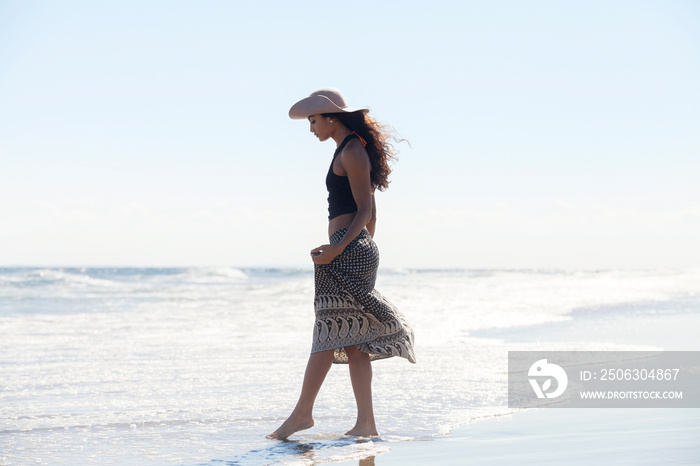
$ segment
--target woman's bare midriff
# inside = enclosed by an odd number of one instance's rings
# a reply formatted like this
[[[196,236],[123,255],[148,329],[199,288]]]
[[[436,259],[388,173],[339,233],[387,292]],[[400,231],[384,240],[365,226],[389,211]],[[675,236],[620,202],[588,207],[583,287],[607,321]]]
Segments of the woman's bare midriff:
[[[354,219],[358,212],[352,212],[354,213],[343,214],[329,220],[329,224],[328,233],[329,237],[335,232],[339,230],[344,228],[348,228],[352,223]]]

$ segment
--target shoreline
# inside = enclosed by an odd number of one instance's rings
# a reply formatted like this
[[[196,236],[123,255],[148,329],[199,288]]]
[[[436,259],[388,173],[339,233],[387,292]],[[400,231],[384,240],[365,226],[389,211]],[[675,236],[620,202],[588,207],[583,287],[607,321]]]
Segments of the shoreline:
[[[544,408],[526,410],[507,415],[477,421],[456,429],[448,435],[431,441],[416,441],[391,444],[390,451],[359,460],[359,466],[394,466],[410,464],[462,465],[467,464],[615,464],[697,464],[700,454],[700,409],[659,409]],[[345,466],[358,465],[358,460],[333,463]]]
[[[432,440],[389,443],[390,450],[359,461],[360,466],[394,466],[410,464],[461,465],[530,464],[607,464],[694,465],[700,463],[700,408],[532,408],[490,418],[480,419],[454,429],[448,435],[436,437]],[[509,342],[552,342],[586,336],[585,341],[651,346],[668,351],[697,351],[697,343],[691,331],[700,325],[700,313],[691,311],[638,313],[624,312],[611,315],[581,309],[572,312],[570,320],[548,324],[533,325],[528,335],[510,328],[479,331],[472,334],[481,338],[503,339]],[[359,465],[358,460],[333,463],[345,466]]]
[[[692,350],[698,347],[694,333],[700,325],[700,306],[696,274],[606,274],[514,276],[501,274],[484,277],[448,273],[385,277],[382,287],[409,309],[422,331],[420,364],[410,370],[397,359],[377,366],[375,391],[380,437],[371,440],[344,436],[355,411],[347,369],[331,371],[318,398],[317,426],[280,443],[264,437],[288,415],[306,359],[309,280],[293,271],[265,271],[242,280],[240,273],[227,269],[157,270],[141,271],[121,269],[93,271],[10,271],[3,274],[2,348],[10,367],[2,396],[7,437],[0,464],[49,463],[56,464],[361,464],[435,464],[562,463],[564,452],[578,455],[580,462],[685,463],[700,457],[698,411],[555,409],[523,410],[507,409],[505,361],[510,350]],[[246,329],[259,327],[265,314],[279,317],[279,325],[264,325],[265,338]]]

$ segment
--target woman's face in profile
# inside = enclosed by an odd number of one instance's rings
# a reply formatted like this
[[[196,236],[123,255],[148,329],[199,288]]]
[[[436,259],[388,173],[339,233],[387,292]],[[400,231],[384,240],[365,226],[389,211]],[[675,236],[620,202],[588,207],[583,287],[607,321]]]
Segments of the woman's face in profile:
[[[324,141],[328,139],[331,135],[331,128],[332,128],[329,117],[325,117],[319,114],[315,114],[308,117],[310,124],[310,130],[320,141]]]

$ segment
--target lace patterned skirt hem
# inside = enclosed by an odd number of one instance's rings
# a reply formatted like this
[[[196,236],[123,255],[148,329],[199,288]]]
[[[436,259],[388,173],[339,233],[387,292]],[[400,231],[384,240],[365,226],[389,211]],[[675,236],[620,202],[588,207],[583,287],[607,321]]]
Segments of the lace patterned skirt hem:
[[[374,288],[379,260],[379,253],[376,245],[367,230],[363,230],[329,265],[315,265],[315,295],[314,304],[316,320],[313,332],[312,352],[334,350],[334,363],[347,363],[347,355],[344,348],[352,345],[369,354],[371,360],[388,358],[395,356],[402,357],[415,364],[415,357],[413,347],[414,333],[401,312]],[[343,229],[331,234],[330,243],[335,244],[340,242],[347,229]]]

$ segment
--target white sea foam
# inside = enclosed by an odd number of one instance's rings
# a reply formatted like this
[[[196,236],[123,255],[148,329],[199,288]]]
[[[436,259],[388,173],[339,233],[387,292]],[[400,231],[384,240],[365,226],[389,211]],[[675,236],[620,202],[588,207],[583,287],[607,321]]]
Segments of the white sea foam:
[[[314,429],[295,435],[296,442],[280,443],[264,439],[288,415],[296,400],[310,346],[313,317],[313,270],[244,270],[220,267],[199,269],[0,269],[0,460],[7,464],[37,463],[66,464],[200,464],[219,461],[246,464],[281,462],[308,464],[380,454],[397,441],[428,439],[468,422],[507,413],[506,368],[507,350],[543,349],[566,350],[650,349],[650,341],[605,339],[605,328],[620,319],[667,319],[700,312],[700,275],[697,271],[585,272],[531,271],[381,271],[376,287],[402,310],[416,331],[417,365],[394,359],[375,362],[373,387],[380,438],[370,443],[344,438],[342,433],[353,425],[355,409],[346,366],[333,368],[317,400]]]
[[[239,269],[233,268],[231,267],[219,266],[217,267],[189,268],[184,271],[184,274],[187,275],[190,280],[201,282],[219,281],[233,281],[244,280],[248,278],[245,272]]]

